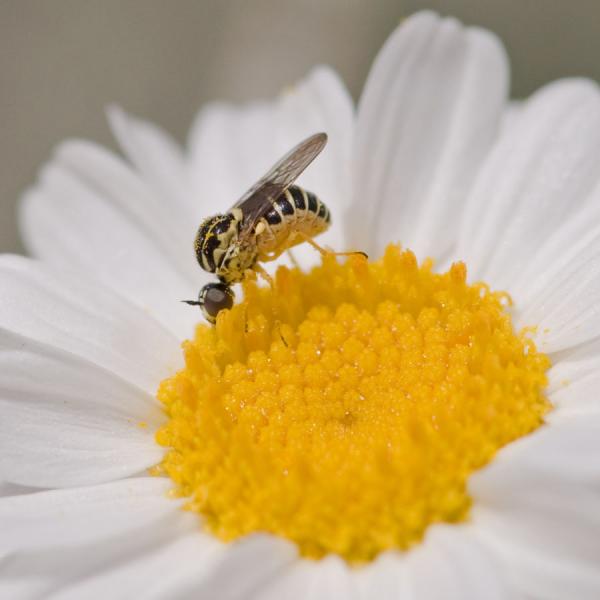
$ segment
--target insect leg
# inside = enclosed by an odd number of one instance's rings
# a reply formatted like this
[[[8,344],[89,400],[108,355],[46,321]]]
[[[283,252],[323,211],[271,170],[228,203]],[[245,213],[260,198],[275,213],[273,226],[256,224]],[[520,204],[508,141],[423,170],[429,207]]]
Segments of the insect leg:
[[[297,269],[301,269],[299,264],[295,258],[293,253],[291,249],[287,249],[286,252],[291,262],[293,267]]]
[[[331,255],[336,256],[344,256],[361,255],[368,260],[368,255],[364,252],[360,251],[338,252],[333,251],[322,247],[315,242],[313,238],[306,234],[302,232],[298,231],[297,234],[300,237],[314,248],[323,256]]]
[[[265,279],[270,286],[273,291],[275,288],[274,280],[273,279],[260,264],[256,263],[252,268],[255,272]],[[288,344],[283,335],[281,329],[281,322],[277,313],[276,305],[273,305],[274,324],[285,347],[288,347]]]
[[[274,283],[273,279],[261,265],[257,263],[256,262],[252,269],[266,281],[273,290],[274,288]]]

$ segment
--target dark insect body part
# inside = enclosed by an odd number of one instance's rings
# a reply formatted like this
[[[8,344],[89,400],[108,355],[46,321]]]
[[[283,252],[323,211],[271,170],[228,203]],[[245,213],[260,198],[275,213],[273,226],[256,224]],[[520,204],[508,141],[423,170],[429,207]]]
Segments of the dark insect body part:
[[[233,306],[233,293],[230,286],[243,280],[248,269],[264,273],[259,263],[276,259],[282,252],[304,241],[309,241],[316,246],[312,238],[326,230],[331,222],[331,215],[327,207],[316,195],[293,184],[296,179],[323,149],[327,141],[326,133],[318,133],[306,139],[293,149],[271,168],[228,212],[205,219],[198,229],[195,241],[195,251],[198,262],[204,270],[216,274],[221,283],[209,284],[202,289],[198,301],[185,301],[189,304],[198,305],[209,322],[214,323],[219,311]],[[221,295],[218,299],[211,300],[217,289]]]

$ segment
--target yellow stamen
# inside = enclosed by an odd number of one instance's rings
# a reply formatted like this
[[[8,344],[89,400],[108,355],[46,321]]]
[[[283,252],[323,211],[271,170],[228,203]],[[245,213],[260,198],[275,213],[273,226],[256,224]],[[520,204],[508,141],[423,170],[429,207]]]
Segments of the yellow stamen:
[[[465,264],[457,263],[445,274],[433,274],[431,260],[418,265],[413,254],[390,245],[382,259],[372,263],[357,255],[341,265],[329,256],[309,274],[280,267],[274,290],[246,282],[244,302],[218,316],[216,327],[198,326],[195,339],[184,343],[186,368],[160,385],[159,395],[170,421],[157,433],[157,442],[169,449],[159,469],[172,477],[179,494],[190,498],[188,508],[201,514],[208,528],[223,541],[264,530],[294,541],[304,556],[315,557],[334,552],[351,562],[367,561],[389,548],[405,549],[420,540],[429,524],[467,520],[471,503],[465,486],[469,475],[490,461],[499,448],[539,427],[550,405],[543,395],[549,361],[524,334],[515,335],[507,309],[507,294],[492,292],[483,284],[467,285]]]

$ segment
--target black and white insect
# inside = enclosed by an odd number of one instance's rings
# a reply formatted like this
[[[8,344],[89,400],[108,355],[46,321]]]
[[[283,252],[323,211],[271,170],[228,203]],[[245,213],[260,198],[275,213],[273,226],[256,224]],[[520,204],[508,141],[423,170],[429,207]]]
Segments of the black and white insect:
[[[219,311],[233,307],[234,294],[230,286],[242,281],[249,270],[253,270],[270,279],[259,264],[276,259],[281,253],[302,242],[309,242],[319,250],[323,251],[312,239],[327,229],[331,223],[330,211],[317,196],[293,183],[323,149],[327,142],[327,135],[319,132],[300,143],[281,159],[225,213],[209,217],[200,224],[195,240],[195,251],[198,262],[203,269],[216,275],[220,282],[208,283],[201,289],[197,301],[183,301],[192,305],[198,305],[209,322],[215,323]]]

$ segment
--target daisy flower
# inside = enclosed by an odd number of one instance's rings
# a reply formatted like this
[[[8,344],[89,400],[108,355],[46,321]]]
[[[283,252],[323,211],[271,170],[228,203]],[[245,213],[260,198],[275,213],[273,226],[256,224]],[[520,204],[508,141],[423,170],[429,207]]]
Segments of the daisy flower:
[[[277,99],[239,108],[219,103],[203,108],[192,127],[185,152],[158,128],[111,107],[109,121],[126,159],[85,141],[64,142],[21,202],[21,231],[33,258],[0,256],[0,598],[328,599],[590,599],[600,597],[600,403],[600,283],[600,94],[595,83],[578,78],[551,83],[517,106],[508,102],[508,63],[500,42],[491,33],[422,11],[403,22],[377,55],[356,110],[335,72],[321,66]],[[176,301],[194,297],[210,277],[198,268],[191,243],[202,218],[224,210],[296,143],[319,130],[329,133],[329,145],[298,182],[327,202],[334,224],[318,241],[336,250],[364,249],[371,260],[322,258],[305,243],[295,253],[303,269],[279,267],[273,289],[247,280],[242,303],[220,314],[215,327],[202,324],[198,311]]]

